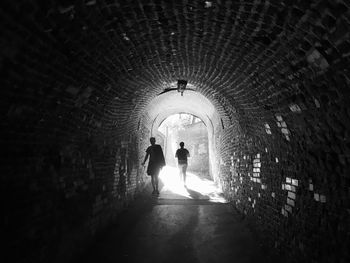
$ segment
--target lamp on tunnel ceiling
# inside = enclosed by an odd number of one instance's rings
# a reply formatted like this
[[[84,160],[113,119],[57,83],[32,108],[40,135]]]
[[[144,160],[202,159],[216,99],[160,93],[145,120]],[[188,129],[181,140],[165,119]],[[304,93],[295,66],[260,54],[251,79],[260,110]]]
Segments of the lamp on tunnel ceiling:
[[[186,80],[178,80],[177,84],[177,88],[178,92],[181,92],[181,96],[183,96],[183,92],[184,92],[186,88],[187,82]]]
[[[174,91],[176,90],[181,93],[181,95],[182,97],[185,90],[190,90],[194,91],[196,90],[192,88],[188,88],[187,85],[188,84],[186,80],[178,80],[177,83],[177,87],[174,87],[176,86],[172,84],[173,88],[169,87],[164,89],[159,95],[172,91]],[[189,84],[189,87],[193,87],[193,85]]]

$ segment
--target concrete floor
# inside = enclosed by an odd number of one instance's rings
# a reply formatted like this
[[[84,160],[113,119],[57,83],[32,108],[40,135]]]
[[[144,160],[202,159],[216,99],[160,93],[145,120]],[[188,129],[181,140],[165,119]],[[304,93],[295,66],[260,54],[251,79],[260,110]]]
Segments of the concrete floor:
[[[121,216],[121,220],[100,236],[80,261],[85,263],[100,262],[106,263],[113,262],[175,262],[208,263],[216,262],[220,263],[231,262],[239,263],[258,262],[273,262],[267,258],[267,253],[262,249],[257,238],[250,230],[245,220],[226,203],[214,203],[211,197],[220,194],[201,193],[188,187],[181,190],[182,194],[188,192],[187,196],[171,192],[166,186],[162,185],[162,190],[159,197],[153,197],[149,194],[140,198]]]

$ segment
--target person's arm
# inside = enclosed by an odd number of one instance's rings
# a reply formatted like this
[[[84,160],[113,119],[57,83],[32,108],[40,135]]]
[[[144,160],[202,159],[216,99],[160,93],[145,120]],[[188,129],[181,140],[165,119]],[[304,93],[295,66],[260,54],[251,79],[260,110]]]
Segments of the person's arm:
[[[149,152],[147,152],[145,156],[144,161],[143,160],[142,165],[146,165],[145,164],[148,158],[149,154]]]
[[[187,151],[187,157],[190,157],[190,154],[188,150]]]
[[[161,146],[159,146],[161,155],[161,170],[163,166],[164,167],[166,165],[165,160],[164,154],[162,149]]]

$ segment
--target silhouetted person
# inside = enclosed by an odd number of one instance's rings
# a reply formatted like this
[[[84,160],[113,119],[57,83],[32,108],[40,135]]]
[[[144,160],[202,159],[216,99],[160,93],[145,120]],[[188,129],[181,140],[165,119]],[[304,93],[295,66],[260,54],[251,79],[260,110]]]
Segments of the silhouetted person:
[[[175,156],[175,158],[178,158],[178,166],[180,173],[180,178],[183,182],[185,187],[186,185],[186,172],[188,164],[187,159],[190,155],[188,150],[184,148],[184,142],[180,142],[180,149],[177,150]]]
[[[153,190],[152,194],[159,194],[158,187],[158,179],[159,173],[163,166],[165,166],[165,160],[161,146],[157,144],[155,144],[156,140],[153,136],[150,139],[151,146],[147,148],[145,157],[143,162],[142,165],[144,165],[148,158],[150,156],[147,170],[147,174],[151,176],[151,179]]]

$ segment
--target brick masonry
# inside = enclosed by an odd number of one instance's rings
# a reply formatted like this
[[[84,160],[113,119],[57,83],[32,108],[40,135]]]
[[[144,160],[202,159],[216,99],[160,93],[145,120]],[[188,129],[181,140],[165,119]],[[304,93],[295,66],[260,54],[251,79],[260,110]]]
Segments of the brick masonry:
[[[349,106],[350,4],[347,0],[291,1],[259,0],[237,1],[105,1],[91,0],[29,1],[2,1],[0,10],[1,28],[0,55],[2,130],[1,143],[4,150],[1,181],[5,203],[4,230],[15,262],[67,262],[100,230],[114,220],[140,189],[146,180],[140,164],[147,146],[152,121],[142,109],[169,84],[179,79],[185,79],[214,104],[222,119],[222,124],[214,129],[220,180],[226,195],[239,210],[254,220],[271,245],[297,262],[349,262],[349,137],[350,115]]]

